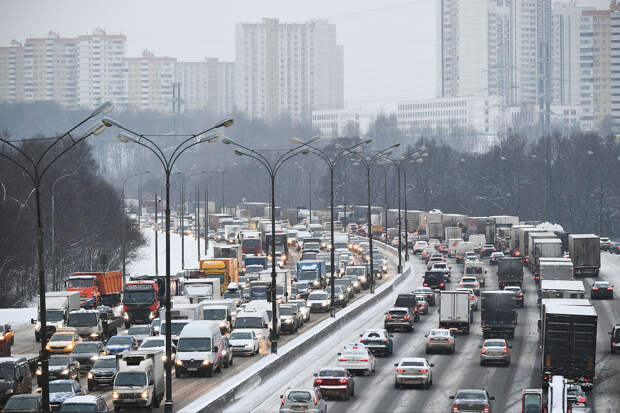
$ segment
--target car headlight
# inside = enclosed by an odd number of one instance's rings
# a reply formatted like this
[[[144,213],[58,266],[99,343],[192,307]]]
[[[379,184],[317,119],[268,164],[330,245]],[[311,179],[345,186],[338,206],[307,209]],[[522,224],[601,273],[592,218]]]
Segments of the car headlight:
[[[226,324],[223,322],[220,323],[220,328],[226,328]]]
[[[202,364],[204,366],[208,366],[210,363],[210,361],[208,360],[204,360]]]
[[[35,326],[36,329],[39,330],[41,326],[41,323],[39,322],[37,322]]]
[[[48,344],[47,343],[46,348],[49,352],[51,349],[50,345]]]
[[[69,373],[69,369],[66,369],[66,368],[62,370],[61,375],[68,375]]]
[[[364,277],[361,277],[361,282],[366,282],[367,280],[366,276],[362,276]]]
[[[99,336],[99,334],[94,332],[90,334],[91,339],[92,338],[95,338]]]
[[[183,364],[182,360],[178,359],[176,359],[175,364],[178,366],[182,366]]]
[[[313,283],[314,286],[317,286],[321,283],[317,280],[315,280]]]
[[[150,320],[154,320],[152,319],[156,318],[156,316],[154,312],[150,312],[149,317]]]
[[[288,324],[292,323],[293,320],[291,319],[285,319],[284,322]]]
[[[167,360],[167,355],[165,354],[162,355],[162,359],[165,363]]]
[[[344,299],[344,295],[340,294],[339,293],[339,297],[338,295],[339,299]]]
[[[112,394],[112,398],[115,400],[119,399],[119,393],[115,391]]]
[[[129,314],[127,313],[123,313],[123,319],[125,320],[129,320]]]
[[[42,375],[42,370],[39,366],[39,369],[38,367],[35,373],[36,376],[38,376]]]
[[[97,355],[95,355],[91,357],[90,360],[95,361],[97,360],[99,356]]]
[[[12,389],[7,389],[5,393],[6,394],[11,394],[15,391]]]
[[[94,376],[92,376],[94,375],[90,372],[87,373],[87,378],[88,380],[92,380]]]
[[[149,394],[148,390],[144,390],[141,394],[141,398],[144,399],[148,399],[149,395]]]
[[[329,304],[327,302],[323,302],[322,305],[322,306],[326,306]]]
[[[66,347],[68,350],[72,350],[74,348],[74,344],[70,344]]]

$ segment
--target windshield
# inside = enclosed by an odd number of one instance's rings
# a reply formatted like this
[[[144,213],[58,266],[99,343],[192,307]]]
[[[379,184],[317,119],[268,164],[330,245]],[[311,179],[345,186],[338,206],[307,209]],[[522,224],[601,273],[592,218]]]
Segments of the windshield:
[[[456,396],[455,398],[457,399],[474,400],[485,400],[486,398],[483,394],[479,392],[465,391],[459,391]]]
[[[69,357],[60,356],[58,357],[50,357],[48,362],[50,367],[51,366],[66,366],[69,362]]]
[[[326,370],[321,370],[319,374],[319,377],[343,377],[346,375],[345,374],[344,370],[338,369],[324,369]]]
[[[310,300],[323,300],[327,299],[327,294],[325,293],[311,293],[308,298]]]
[[[260,271],[264,270],[264,267],[261,265],[249,265],[247,266],[246,267],[246,274],[255,273],[260,273]]]
[[[63,403],[61,407],[60,412],[65,413],[84,413],[97,412],[96,404],[74,403],[69,404]]]
[[[267,294],[267,288],[264,286],[254,286],[250,288],[250,294],[252,298],[266,298]]]
[[[70,313],[68,319],[68,326],[75,327],[84,327],[93,326],[97,325],[97,314],[93,312],[91,313]]]
[[[71,278],[70,277],[68,286],[70,287],[77,288],[92,287],[93,285],[93,279],[88,278],[84,279],[76,278]]]
[[[171,325],[171,334],[174,335],[179,335],[187,323],[174,323],[174,321]],[[164,321],[161,326],[161,332],[165,334],[166,328],[166,324]]]
[[[162,340],[150,340],[144,341],[142,345],[140,347],[141,349],[148,348],[158,348],[163,347],[165,346],[165,342],[162,338]]]
[[[504,347],[505,345],[504,341],[502,340],[487,340],[484,346],[487,347]]]
[[[360,275],[360,276],[365,274],[365,268],[355,267],[347,267],[346,272],[346,274],[356,275],[356,276]]]
[[[297,288],[298,291],[305,290],[306,290],[309,288],[309,284],[304,282],[298,282],[293,284],[293,287]]]
[[[206,352],[211,351],[211,338],[180,338],[178,343],[177,350],[179,352]]]
[[[119,372],[116,376],[114,386],[136,386],[141,387],[146,386],[146,374],[143,372]]]
[[[241,292],[237,290],[238,291],[233,291],[227,290],[224,294],[224,298],[241,298]]]
[[[95,343],[77,343],[73,349],[73,353],[94,353],[99,352],[99,345]]]
[[[304,391],[292,391],[288,393],[287,398],[288,401],[299,402],[307,402],[311,401],[313,397],[312,396],[310,392]]]
[[[156,319],[151,323],[153,327],[159,327],[161,324],[161,319]]]
[[[302,253],[302,260],[308,260],[313,261],[317,259],[317,253],[315,252],[306,252]]]
[[[130,335],[150,335],[150,328],[147,326],[134,326],[129,329],[127,334]]]
[[[252,338],[252,333],[248,332],[236,332],[234,331],[230,334],[229,339],[232,340],[251,340]]]
[[[51,342],[58,341],[72,341],[74,336],[71,334],[54,334],[50,339],[49,341]]]
[[[112,358],[107,358],[103,359],[99,358],[101,359],[96,360],[93,366],[94,369],[101,368],[99,369],[106,368],[116,368],[116,359]]]
[[[14,378],[14,370],[15,370],[13,366],[4,364],[5,365],[0,365],[0,378],[2,379],[6,379],[13,380]]]
[[[56,322],[63,321],[64,319],[64,311],[60,310],[47,310],[46,313],[46,321],[49,322]],[[4,328],[0,328],[1,331]]]
[[[13,410],[36,410],[38,407],[37,402],[37,398],[33,397],[29,397],[25,398],[19,397],[21,398],[10,398],[5,405],[6,411]],[[50,393],[51,391],[51,383],[50,386]]]
[[[132,345],[132,339],[128,337],[114,336],[109,339],[109,340],[107,344],[108,346],[113,345]]]
[[[147,290],[133,291],[125,291],[123,295],[123,303],[128,304],[142,304],[140,303],[150,304],[154,301],[155,297],[153,290]]]
[[[284,295],[284,287],[282,286],[276,286],[276,295]]]
[[[283,315],[293,315],[294,313],[292,307],[285,306],[281,306],[280,309],[280,314]]]
[[[415,361],[403,361],[401,364],[401,366],[408,367],[424,367],[424,363],[423,362]]]
[[[317,272],[315,271],[300,271],[298,274],[298,279],[301,280],[314,280],[318,278],[317,276]]]
[[[260,245],[260,239],[243,239],[242,243],[244,247],[256,247]]]
[[[260,317],[238,317],[235,322],[235,328],[239,329],[240,328],[253,328],[260,329],[264,328],[263,325],[263,319]]]
[[[71,383],[58,383],[50,382],[49,385],[49,392],[52,393],[56,393],[73,392],[73,387]]]
[[[203,309],[203,316],[204,320],[225,320],[227,314],[226,309],[210,308],[205,308],[207,309]]]
[[[450,332],[447,330],[432,330],[430,334],[430,335],[435,336],[439,336],[448,337],[450,336]]]
[[[539,413],[542,405],[541,396],[538,394],[525,394],[523,398],[524,413]]]

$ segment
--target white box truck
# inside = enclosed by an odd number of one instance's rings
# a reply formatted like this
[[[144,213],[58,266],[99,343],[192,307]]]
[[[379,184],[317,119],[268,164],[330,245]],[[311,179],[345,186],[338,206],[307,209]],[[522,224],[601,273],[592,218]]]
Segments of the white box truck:
[[[49,337],[59,330],[62,330],[66,324],[68,318],[68,314],[72,311],[80,309],[80,291],[59,291],[57,292],[49,292],[45,294],[46,300],[46,324],[47,337]],[[35,340],[39,343],[41,336],[41,326],[39,318],[30,321],[35,324]],[[40,314],[39,310],[36,314]]]
[[[146,407],[149,411],[154,407],[159,407],[164,397],[164,372],[163,351],[159,349],[144,349],[125,352],[118,355],[118,361],[119,370],[115,377],[113,387],[112,398],[115,411],[125,407],[130,408],[133,412],[136,407]]]
[[[462,263],[464,262],[465,252],[469,252],[474,250],[473,245],[471,242],[460,241],[456,247],[456,253],[455,255],[456,263]]]
[[[473,251],[479,253],[482,247],[482,246],[486,244],[486,238],[485,234],[472,234],[469,238],[469,242],[471,243],[473,247]]]
[[[545,261],[543,257],[539,261],[539,274],[540,280],[573,280],[573,265],[569,258],[568,261]]]
[[[220,280],[217,278],[188,278],[183,281],[181,291],[182,295],[188,298],[190,303],[197,303],[206,299],[219,299],[221,295]]]
[[[439,313],[439,328],[453,329],[460,331],[464,334],[469,334],[471,324],[473,320],[473,313],[470,306],[470,293],[467,291],[440,291],[438,315]]]
[[[444,240],[446,240],[457,239],[462,238],[462,233],[461,228],[457,227],[446,227],[444,230],[445,236]]]

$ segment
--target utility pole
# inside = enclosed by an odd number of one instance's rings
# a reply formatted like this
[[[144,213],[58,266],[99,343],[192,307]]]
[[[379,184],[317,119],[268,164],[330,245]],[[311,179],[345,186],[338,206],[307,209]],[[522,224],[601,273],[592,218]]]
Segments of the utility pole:
[[[183,175],[183,179],[181,187],[180,197],[181,201],[181,215],[180,219],[181,237],[181,249],[182,255],[181,257],[182,269],[185,269],[184,260],[184,234],[185,230],[184,225],[184,219],[185,209],[184,205],[185,201],[185,175]]]
[[[154,197],[155,211],[155,275],[157,276],[159,275],[158,256],[158,203],[159,201],[157,196],[157,192],[156,192]]]
[[[308,200],[309,204],[309,222],[307,223],[311,224],[312,222],[312,205],[311,201],[312,185],[312,175],[310,172],[308,176],[309,178],[309,196]]]

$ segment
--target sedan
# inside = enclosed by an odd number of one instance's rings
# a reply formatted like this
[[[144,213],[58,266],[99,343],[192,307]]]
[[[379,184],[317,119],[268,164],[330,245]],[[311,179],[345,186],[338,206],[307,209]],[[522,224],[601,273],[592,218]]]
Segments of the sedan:
[[[579,384],[566,384],[567,399],[568,403],[574,408],[576,406],[586,406],[586,401],[587,399],[586,394]]]
[[[424,296],[422,296],[416,295],[416,298],[418,306],[419,314],[423,315],[427,315],[429,311],[429,306]]]
[[[455,338],[450,330],[446,329],[432,329],[425,337],[427,338],[426,343],[425,349],[425,353],[428,354],[439,351],[451,353],[455,353]]]
[[[480,389],[462,389],[457,391],[455,395],[449,397],[452,401],[453,399],[451,411],[456,412],[466,411],[468,412],[489,413],[493,413],[491,402],[496,399],[494,397],[489,395],[486,389],[478,390]]]
[[[334,301],[334,305],[336,306],[345,307],[348,303],[348,293],[344,287],[340,285],[335,285],[334,288],[335,292]]]
[[[291,333],[295,333],[301,325],[301,315],[297,308],[297,305],[282,304],[279,306],[280,314],[281,332],[287,331]]]
[[[312,389],[290,389],[286,391],[286,393],[280,396],[282,402],[278,413],[289,413],[302,411],[309,413],[327,413],[327,403],[323,398],[320,391],[316,387]]]
[[[428,302],[429,306],[435,306],[435,293],[432,288],[428,287],[417,287],[414,291],[413,293],[417,296],[422,295],[424,295],[427,302]]]
[[[59,410],[63,402],[71,397],[78,396],[85,394],[79,382],[75,380],[55,380],[50,382],[49,383],[49,400],[52,411]]]
[[[49,380],[66,379],[71,379],[78,380],[79,376],[80,364],[69,356],[61,355],[51,355],[48,360],[48,372]],[[41,367],[38,367],[35,373],[36,376],[41,376],[42,372]]]
[[[480,349],[480,365],[483,366],[490,363],[498,363],[506,365],[504,366],[509,366],[511,361],[511,355],[509,349],[513,347],[508,345],[505,339],[486,339]]]
[[[522,290],[521,287],[517,286],[506,286],[505,288],[504,286],[504,291],[508,291],[513,292],[513,301],[515,306],[524,307],[524,295]]]
[[[134,325],[129,328],[127,335],[133,336],[139,345],[141,344],[145,337],[149,337],[155,335],[153,329],[152,325],[149,324],[145,325]]]
[[[591,299],[613,299],[613,285],[609,284],[609,282],[605,281],[595,281],[591,287]]]
[[[355,345],[348,346],[340,353],[338,353],[338,366],[346,369],[351,372],[357,372],[365,375],[369,375],[375,371],[375,358],[363,344],[353,344]]]
[[[462,277],[462,278],[459,285],[463,288],[469,288],[473,289],[473,290],[476,295],[480,295],[480,284],[476,277],[465,276],[467,277]]]
[[[41,394],[18,394],[10,397],[6,403],[2,412],[26,413],[27,412],[37,413],[42,411],[42,399]]]
[[[330,297],[326,291],[320,290],[315,290],[310,293],[308,297],[307,304],[311,312],[325,312],[329,311],[330,303],[331,302]]]
[[[51,353],[70,353],[74,347],[77,342],[81,341],[81,338],[73,331],[58,331],[52,335],[48,342],[46,346],[47,350]]]
[[[246,354],[252,356],[259,353],[260,349],[260,341],[258,337],[253,330],[249,329],[245,329],[243,330],[233,330],[230,334],[228,339],[232,347],[232,352],[235,354]]]
[[[133,350],[138,347],[137,342],[133,336],[123,335],[116,335],[109,339],[106,345],[106,349],[109,354],[119,354],[127,350]]]
[[[413,247],[413,253],[416,254],[421,254],[422,252],[428,245],[426,241],[416,241]]]
[[[432,384],[432,368],[434,364],[429,363],[425,358],[402,358],[399,363],[395,363],[394,366],[397,367],[395,373],[395,388],[400,388],[405,385],[414,385],[418,384],[422,385],[424,389],[428,389]]]
[[[305,301],[301,299],[293,299],[295,300],[290,300],[286,303],[289,304],[293,304],[297,305],[298,309],[300,312],[302,316],[302,325],[306,322],[310,322],[310,310]]]
[[[349,373],[346,368],[338,367],[330,367],[326,368],[322,368],[319,372],[314,374],[314,387],[319,389],[323,397],[336,397],[348,400],[354,395],[355,387],[355,383],[353,378]]]
[[[486,244],[485,246],[484,244],[480,251],[480,257],[483,258],[489,258],[493,252],[496,252],[496,249],[494,245],[490,244]]]
[[[469,288],[458,288],[457,291],[467,291],[470,295],[469,294],[470,303],[471,310],[474,311],[478,310],[479,306],[479,301],[478,297],[474,293],[473,289]]]
[[[354,294],[359,293],[361,290],[361,285],[356,276],[354,275],[343,275],[342,278],[344,279],[348,279],[351,283],[353,288]]]
[[[105,354],[104,344],[100,341],[89,341],[87,342],[80,342],[76,344],[71,354],[72,360],[79,362],[80,369],[89,370],[96,359],[101,355]]]
[[[497,265],[498,263],[498,259],[503,258],[504,256],[503,252],[493,252],[490,257],[489,265]]]

